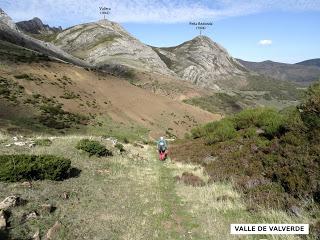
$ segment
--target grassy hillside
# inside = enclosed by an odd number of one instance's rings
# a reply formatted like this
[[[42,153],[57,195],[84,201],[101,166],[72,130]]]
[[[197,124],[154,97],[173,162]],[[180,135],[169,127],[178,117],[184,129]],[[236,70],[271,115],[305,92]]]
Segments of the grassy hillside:
[[[230,95],[226,93],[215,93],[215,94],[208,96],[193,98],[184,100],[184,102],[195,106],[198,106],[203,109],[211,112],[218,113],[228,114],[237,112],[241,111],[244,107],[243,100],[240,95]]]
[[[287,81],[283,81],[261,75],[252,75],[252,74],[247,76],[248,80],[248,84],[242,87],[241,91],[261,91],[265,92],[265,97],[274,98],[278,100],[300,100],[303,95],[303,91],[301,90],[301,86],[298,85]]]
[[[253,211],[258,211],[261,207],[275,209],[282,209],[295,214],[299,214],[304,211],[308,212],[316,225],[320,215],[320,191],[320,177],[319,173],[320,169],[319,155],[320,151],[320,97],[320,83],[310,87],[302,104],[297,107],[291,107],[280,112],[273,109],[260,108],[246,110],[217,122],[213,122],[193,130],[189,139],[176,144],[172,151],[173,159],[180,161],[195,162],[203,165],[210,177],[211,181],[231,181],[237,190],[241,192]]]
[[[272,107],[278,109],[282,109],[289,106],[297,105],[302,98],[304,93],[304,89],[293,83],[278,80],[260,75],[248,74],[247,77],[247,83],[239,90],[235,90],[217,93],[211,93],[211,94],[183,100],[184,102],[214,113],[229,114],[236,113],[244,109],[256,107]]]

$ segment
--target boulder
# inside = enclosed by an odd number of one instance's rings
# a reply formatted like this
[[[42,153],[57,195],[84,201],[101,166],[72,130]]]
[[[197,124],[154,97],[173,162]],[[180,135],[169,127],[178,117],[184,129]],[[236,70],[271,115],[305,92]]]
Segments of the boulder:
[[[22,222],[25,222],[32,219],[35,219],[39,216],[37,212],[36,211],[32,211],[32,212],[25,214],[23,214],[22,218]]]
[[[25,146],[26,144],[26,142],[14,142],[14,145],[19,146]]]
[[[32,188],[32,183],[29,181],[24,181],[26,182],[22,182],[21,185],[21,186],[29,188]]]
[[[1,202],[0,203],[0,210],[6,210],[12,207],[14,207],[20,204],[21,200],[20,197],[16,196],[9,196],[6,198]]]

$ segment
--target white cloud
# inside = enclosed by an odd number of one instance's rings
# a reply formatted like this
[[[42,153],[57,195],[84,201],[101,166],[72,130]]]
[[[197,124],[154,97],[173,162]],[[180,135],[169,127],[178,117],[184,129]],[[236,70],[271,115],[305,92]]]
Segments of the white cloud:
[[[272,44],[272,40],[266,39],[265,40],[261,40],[257,43],[260,45],[262,45],[266,46],[267,45],[271,45]]]
[[[191,20],[214,20],[229,17],[238,16],[272,10],[295,11],[305,11],[309,10],[320,11],[320,0],[242,0],[240,1],[228,0],[135,0],[42,0],[0,0],[0,6],[16,21],[25,20],[37,16],[52,24],[70,25],[81,22],[94,21],[100,18],[99,11],[99,6],[112,7],[110,19],[119,22],[141,22],[145,23],[152,22],[168,23],[187,22]]]

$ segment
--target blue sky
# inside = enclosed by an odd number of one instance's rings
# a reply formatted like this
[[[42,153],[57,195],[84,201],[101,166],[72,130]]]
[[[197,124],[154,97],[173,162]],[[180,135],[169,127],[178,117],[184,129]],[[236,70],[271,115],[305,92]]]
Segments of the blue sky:
[[[314,0],[210,0],[159,0],[155,1],[151,0],[84,0],[80,1],[76,0],[0,0],[0,7],[4,10],[16,21],[31,19],[36,16],[41,18],[48,25],[67,27],[81,23],[100,20],[99,6],[111,7],[111,15],[107,18],[121,23],[128,31],[145,43],[157,46],[170,46],[177,45],[194,37],[200,33],[194,27],[189,25],[189,21],[205,21],[213,22],[213,26],[205,30],[204,34],[225,47],[232,56],[246,60],[255,61],[269,60],[292,63],[307,59],[320,57],[320,0]]]

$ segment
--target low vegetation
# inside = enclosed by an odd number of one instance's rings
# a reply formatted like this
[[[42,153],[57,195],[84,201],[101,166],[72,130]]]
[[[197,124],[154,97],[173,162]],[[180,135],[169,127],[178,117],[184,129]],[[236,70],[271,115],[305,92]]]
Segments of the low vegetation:
[[[115,143],[115,148],[117,148],[121,153],[124,152],[125,152],[125,148],[124,147],[121,143],[117,143],[116,145]]]
[[[77,144],[76,148],[80,150],[82,150],[86,152],[91,156],[95,155],[96,156],[100,157],[107,156],[112,156],[112,152],[110,150],[106,149],[106,147],[99,142],[94,140],[85,139],[81,139]]]
[[[21,97],[24,90],[23,86],[20,85],[8,79],[1,77],[0,78],[0,98],[3,98],[13,103],[18,103],[18,99]]]
[[[202,164],[210,176],[211,181],[233,181],[235,185],[246,197],[254,209],[262,206],[289,210],[294,206],[302,206],[302,202],[305,208],[312,209],[311,204],[320,204],[320,164],[319,160],[320,150],[320,84],[318,83],[308,89],[305,102],[297,107],[292,107],[279,112],[273,109],[263,108],[246,110],[217,122],[210,123],[192,130],[191,139],[176,145],[172,151],[173,157],[178,160],[196,162]]]
[[[195,175],[192,173],[187,172],[183,172],[181,178],[180,176],[176,176],[175,179],[178,181],[180,181],[187,185],[190,185],[195,187],[204,186],[205,184],[205,183],[200,177]]]
[[[49,180],[61,180],[65,179],[68,175],[71,165],[71,161],[67,159],[51,155],[28,155],[23,154],[19,155],[0,155],[0,181],[13,182],[21,181],[40,180],[48,179]]]
[[[21,74],[13,76],[17,79],[20,79],[33,80],[33,77],[28,74]]]
[[[248,85],[244,86],[241,90],[250,91],[263,91],[268,92],[268,97],[270,98],[274,98],[280,100],[298,100],[302,98],[303,96],[303,91],[297,87],[298,86],[294,84],[286,81],[280,81],[266,76],[260,75],[248,75]]]
[[[217,113],[217,112],[222,113],[228,113],[226,114],[235,113],[241,111],[243,108],[241,101],[244,99],[239,95],[234,95],[232,96],[225,93],[215,93],[214,95],[208,96],[200,97],[184,100],[184,102],[195,106],[199,106],[201,108],[210,112]]]
[[[41,112],[41,114],[39,118],[40,123],[50,128],[58,129],[62,129],[69,128],[75,125],[84,123],[88,120],[87,117],[81,115],[68,112],[64,111],[62,108],[62,104],[58,103],[51,99],[47,99],[49,100],[41,104],[40,108]]]
[[[36,139],[34,142],[36,146],[50,146],[52,143],[53,142],[49,139]]]
[[[46,55],[29,50],[26,49],[10,43],[3,41],[0,40],[0,60],[4,61],[4,62],[8,61],[12,61],[16,63],[23,62],[23,63],[42,62],[47,62],[52,60]]]
[[[74,99],[79,98],[79,95],[74,93],[74,92],[69,91],[65,91],[63,95],[59,96],[62,98],[67,99]]]

